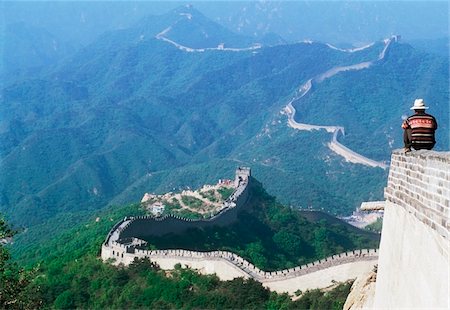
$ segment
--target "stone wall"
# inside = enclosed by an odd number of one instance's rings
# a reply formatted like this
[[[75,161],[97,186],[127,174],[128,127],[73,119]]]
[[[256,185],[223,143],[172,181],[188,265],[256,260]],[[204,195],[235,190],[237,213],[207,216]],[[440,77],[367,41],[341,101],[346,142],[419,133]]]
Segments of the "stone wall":
[[[147,216],[127,217],[122,220],[114,226],[108,234],[105,240],[105,244],[108,244],[111,238],[116,242],[120,239],[133,237],[144,238],[151,236],[160,236],[169,233],[174,233],[179,234],[190,228],[202,228],[212,226],[225,226],[230,224],[237,220],[237,215],[247,204],[249,196],[249,185],[251,178],[251,172],[249,168],[240,168],[236,169],[236,189],[224,203],[224,207],[210,218],[197,220],[182,217],[175,215],[169,215],[162,217]]]
[[[160,218],[151,216],[142,216],[130,218],[130,222],[124,227],[119,238],[126,238],[135,237],[144,239],[153,236],[159,236],[170,233],[180,234],[190,228],[202,228],[214,226],[225,226],[229,225],[237,220],[237,215],[247,204],[249,194],[250,170],[245,174],[246,170],[238,169],[237,176],[241,177],[234,192],[230,196],[224,203],[224,208],[210,218],[199,220],[185,218],[175,215],[171,215]]]
[[[387,186],[385,190],[385,195],[386,201],[400,206],[412,214],[418,219],[447,239],[449,238],[450,224],[450,152],[444,152],[422,151],[424,150],[405,154],[399,151],[392,153],[391,166]]]
[[[421,150],[405,154],[400,151],[395,151],[392,156],[389,178],[385,193],[386,200],[374,304],[374,308],[450,308],[450,242],[449,238],[450,226],[450,152],[438,152]]]
[[[320,260],[293,268],[269,272],[260,269],[241,257],[233,253],[225,251],[200,252],[184,250],[144,250],[142,246],[146,242],[138,238],[149,238],[153,235],[162,235],[168,233],[181,233],[191,227],[203,227],[216,225],[223,226],[228,225],[237,219],[237,213],[246,206],[249,195],[250,170],[245,168],[236,170],[236,189],[227,201],[227,207],[210,219],[206,220],[194,220],[171,216],[156,218],[148,216],[125,218],[113,227],[102,246],[102,257],[104,261],[110,260],[113,264],[129,265],[134,259],[147,257],[158,264],[162,269],[173,269],[176,264],[196,269],[203,273],[210,274],[215,274],[222,280],[229,280],[237,277],[252,278],[263,283],[267,287],[278,292],[287,292],[292,294],[299,289],[303,290],[326,287],[332,285],[334,281],[343,281],[357,277],[361,273],[372,269],[377,260],[378,254],[377,250],[357,250],[339,254]]]
[[[200,252],[184,250],[147,250],[139,249],[134,246],[116,242],[112,242],[108,245],[104,244],[102,248],[102,260],[110,260],[114,264],[129,265],[136,258],[142,258],[146,257],[157,263],[163,270],[172,270],[177,263],[200,271],[205,274],[215,274],[222,280],[228,280],[238,277],[253,278],[272,290],[282,293],[286,292],[292,294],[299,289],[302,290],[328,287],[335,281],[345,281],[356,277],[373,269],[378,257],[378,252],[374,249],[367,249],[351,251],[335,255],[310,263],[292,268],[270,272],[262,270],[243,258],[231,252],[225,251]]]
[[[139,249],[134,246],[116,242],[112,242],[108,247],[111,255],[105,255],[105,259],[114,258],[116,264],[120,264],[128,265],[136,258],[148,257],[152,260],[157,259],[172,259],[183,258],[191,261],[206,260],[224,260],[234,265],[243,271],[242,275],[247,275],[261,282],[267,282],[287,279],[307,274],[339,265],[351,263],[358,261],[369,261],[376,260],[378,253],[376,249],[368,249],[356,250],[338,254],[317,261],[292,268],[275,271],[271,272],[262,270],[240,256],[228,251],[221,251],[201,252],[185,250],[147,250]]]

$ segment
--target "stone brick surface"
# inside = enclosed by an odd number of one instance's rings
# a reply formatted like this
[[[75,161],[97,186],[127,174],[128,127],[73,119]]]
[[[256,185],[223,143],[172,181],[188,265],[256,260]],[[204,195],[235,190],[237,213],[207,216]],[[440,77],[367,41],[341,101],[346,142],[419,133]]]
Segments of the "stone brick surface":
[[[415,215],[421,221],[440,233],[443,237],[448,237],[449,233],[448,226],[450,211],[450,152],[438,152],[421,150],[405,154],[401,151],[395,151],[392,155],[387,187],[385,189],[385,200],[404,208]]]

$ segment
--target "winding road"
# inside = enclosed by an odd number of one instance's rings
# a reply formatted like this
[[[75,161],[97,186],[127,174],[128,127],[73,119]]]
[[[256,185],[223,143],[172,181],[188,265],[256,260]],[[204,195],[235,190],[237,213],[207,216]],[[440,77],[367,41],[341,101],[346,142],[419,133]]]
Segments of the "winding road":
[[[294,97],[289,102],[284,109],[284,111],[288,117],[288,126],[295,129],[308,131],[325,129],[328,132],[333,134],[332,140],[328,143],[328,147],[337,154],[345,158],[345,160],[352,163],[361,164],[372,167],[379,167],[383,169],[387,169],[387,164],[383,162],[375,161],[355,152],[338,142],[338,137],[339,133],[345,134],[345,129],[341,126],[327,126],[299,123],[295,121],[296,110],[293,105],[294,103],[298,103],[304,96],[310,92],[314,84],[323,82],[324,80],[332,77],[341,72],[362,70],[370,67],[380,61],[383,60],[389,47],[392,42],[397,40],[397,36],[394,36],[389,39],[384,40],[384,47],[377,59],[373,61],[363,62],[347,66],[337,66],[330,69],[325,72],[310,79],[300,86]],[[374,44],[370,44],[366,46],[358,49],[344,50],[328,45],[331,48],[347,52],[352,52],[359,51],[372,46]]]

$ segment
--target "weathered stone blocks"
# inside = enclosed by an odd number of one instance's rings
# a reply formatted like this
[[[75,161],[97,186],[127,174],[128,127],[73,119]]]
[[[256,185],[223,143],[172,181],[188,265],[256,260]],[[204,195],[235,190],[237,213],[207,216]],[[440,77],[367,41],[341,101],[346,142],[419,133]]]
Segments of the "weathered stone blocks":
[[[392,154],[390,170],[387,187],[385,189],[385,199],[414,213],[417,218],[445,236],[449,236],[448,226],[450,211],[450,152],[442,152],[426,151],[422,150],[405,154],[401,151],[396,151]]]

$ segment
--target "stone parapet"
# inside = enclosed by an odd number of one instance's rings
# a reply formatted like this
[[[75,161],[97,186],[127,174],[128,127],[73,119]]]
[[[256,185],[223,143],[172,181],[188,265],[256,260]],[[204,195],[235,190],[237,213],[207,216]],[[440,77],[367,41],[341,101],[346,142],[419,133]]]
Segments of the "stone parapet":
[[[199,227],[199,228],[216,225],[220,226],[227,225],[236,220],[238,211],[245,206],[248,198],[249,184],[251,177],[251,169],[247,167],[239,167],[236,171],[236,176],[235,183],[236,187],[232,194],[227,199],[224,203],[222,208],[213,214],[210,218],[204,219],[191,219],[176,215],[170,214],[160,217],[156,217],[151,215],[130,217],[126,217],[114,225],[105,239],[104,245],[108,245],[112,241],[119,241],[120,239],[134,237],[137,232],[140,236],[145,231],[159,235],[167,233],[179,233],[184,230],[194,227]],[[149,231],[147,228],[151,228]]]
[[[350,251],[338,254],[316,261],[295,267],[276,271],[265,271],[258,268],[248,261],[236,254],[226,251],[219,251],[201,252],[178,249],[168,250],[147,250],[135,248],[133,245],[127,245],[116,242],[112,242],[108,245],[103,245],[102,254],[108,252],[108,255],[102,255],[104,260],[113,258],[115,264],[120,264],[127,265],[133,262],[135,258],[148,258],[154,261],[182,259],[185,263],[197,261],[225,261],[233,265],[242,271],[242,275],[246,275],[262,283],[285,280],[298,277],[340,265],[364,261],[376,261],[378,258],[378,249],[365,249]],[[134,239],[134,243],[139,242],[139,239]]]
[[[385,201],[372,201],[370,202],[363,202],[360,207],[360,210],[363,211],[380,211],[384,210],[385,206]]]
[[[404,208],[418,219],[436,231],[442,236],[449,239],[450,223],[450,152],[420,151],[414,151],[406,154],[398,150],[393,152],[391,159],[391,163],[387,187],[385,189],[385,200]]]
[[[235,183],[237,187],[230,197],[226,201],[230,207],[225,208],[209,219],[193,220],[171,215],[163,217],[144,216],[126,217],[114,226],[109,233],[102,247],[102,257],[103,261],[110,260],[114,264],[128,265],[138,258],[149,258],[160,265],[162,269],[173,269],[175,261],[187,266],[218,274],[221,279],[226,280],[236,277],[252,278],[266,285],[282,286],[282,281],[291,281],[310,274],[339,266],[364,262],[376,262],[378,255],[377,249],[351,251],[292,268],[275,271],[266,271],[262,270],[243,258],[233,253],[226,251],[199,252],[180,249],[166,250],[143,250],[146,242],[138,238],[148,237],[170,233],[181,233],[186,229],[193,227],[203,228],[212,225],[228,225],[237,219],[237,212],[247,204],[249,193],[249,183],[251,179],[251,173],[249,168],[237,168]],[[311,288],[317,288],[313,284]],[[327,285],[331,285],[328,280]]]
[[[393,151],[388,182],[385,192],[386,203],[381,238],[375,294],[373,308],[378,309],[414,308],[429,309],[450,309],[450,303],[450,237],[450,152],[439,152],[422,150],[405,153],[399,150]]]

